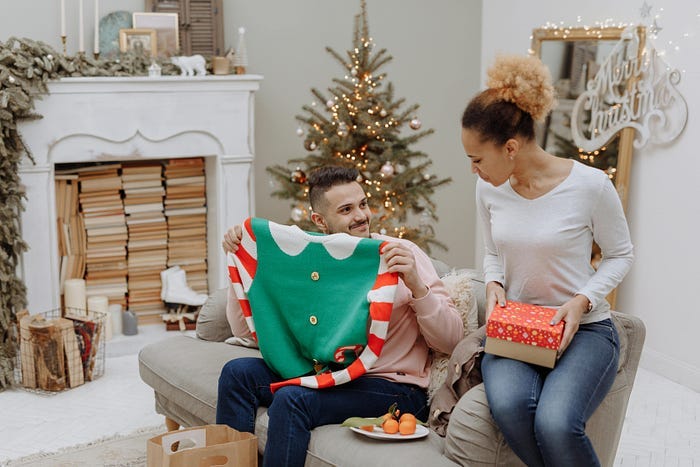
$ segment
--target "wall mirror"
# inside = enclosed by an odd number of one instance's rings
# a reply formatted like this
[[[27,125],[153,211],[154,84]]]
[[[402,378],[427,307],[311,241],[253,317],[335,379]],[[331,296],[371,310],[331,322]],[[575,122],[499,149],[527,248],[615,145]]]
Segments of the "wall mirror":
[[[585,91],[588,81],[594,78],[608,56],[623,37],[624,27],[580,27],[576,28],[546,28],[534,29],[532,36],[531,53],[539,57],[550,70],[554,86],[557,92],[558,105],[547,118],[545,122],[537,125],[536,134],[538,143],[547,151],[560,157],[573,158],[588,165],[596,167],[606,172],[613,182],[626,209],[631,160],[633,151],[634,129],[626,128],[618,132],[598,148],[586,151],[578,147],[574,140],[571,127],[572,113],[577,97]],[[637,53],[641,54],[644,47],[645,31],[643,27],[637,27],[636,31],[638,43]],[[600,259],[600,249],[594,245],[591,258],[594,268]],[[611,306],[615,307],[615,290],[608,297]],[[634,85],[633,78],[620,85],[630,87]]]

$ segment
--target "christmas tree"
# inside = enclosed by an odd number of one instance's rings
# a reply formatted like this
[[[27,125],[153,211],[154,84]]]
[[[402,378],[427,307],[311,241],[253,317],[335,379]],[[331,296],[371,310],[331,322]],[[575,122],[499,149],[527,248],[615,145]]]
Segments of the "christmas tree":
[[[402,110],[405,99],[395,99],[393,85],[385,82],[386,74],[378,71],[393,58],[384,49],[374,52],[374,44],[369,32],[365,0],[361,0],[361,14],[355,17],[353,44],[346,57],[327,47],[327,51],[339,62],[347,74],[341,79],[333,79],[334,86],[325,94],[317,89],[311,89],[316,101],[303,107],[305,115],[295,117],[302,124],[296,133],[304,139],[304,148],[311,153],[304,157],[289,160],[289,167],[278,165],[266,168],[278,184],[273,196],[292,200],[290,221],[305,230],[313,230],[314,226],[310,219],[306,174],[317,167],[325,165],[341,165],[358,169],[373,215],[374,231],[411,240],[430,253],[430,245],[445,246],[435,239],[432,225],[437,219],[431,197],[436,187],[451,182],[449,178],[440,178],[427,172],[432,163],[426,154],[411,148],[416,142],[433,133],[432,129],[420,131],[421,121],[416,117],[417,103]],[[410,213],[418,218],[418,227],[407,225]],[[401,131],[407,123],[413,133],[402,137]]]

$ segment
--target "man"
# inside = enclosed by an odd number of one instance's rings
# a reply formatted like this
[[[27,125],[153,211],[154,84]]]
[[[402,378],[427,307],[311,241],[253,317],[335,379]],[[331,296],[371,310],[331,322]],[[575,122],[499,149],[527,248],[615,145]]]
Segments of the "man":
[[[401,411],[415,414],[420,419],[427,419],[428,412],[426,390],[429,382],[430,362],[429,348],[449,354],[464,334],[462,321],[427,255],[410,241],[370,233],[371,214],[363,188],[357,181],[358,173],[355,169],[327,166],[315,170],[309,176],[309,199],[313,211],[311,219],[322,232],[328,234],[345,233],[358,237],[368,237],[388,241],[383,253],[389,272],[398,273],[400,278],[395,297],[386,340],[378,360],[365,375],[344,384],[325,389],[315,389],[299,386],[284,386],[272,394],[269,387],[271,383],[281,381],[281,377],[268,368],[264,361],[258,358],[241,358],[230,361],[224,366],[219,380],[217,410],[217,423],[226,424],[240,431],[253,432],[257,407],[268,406],[269,421],[263,466],[304,466],[311,429],[321,425],[339,423],[351,416],[374,417],[384,413],[395,402]],[[242,337],[251,336],[240,311],[230,313],[237,305],[235,296],[229,291],[228,312],[235,335]],[[223,247],[226,252],[235,252],[240,244],[241,228],[236,225],[224,235]]]

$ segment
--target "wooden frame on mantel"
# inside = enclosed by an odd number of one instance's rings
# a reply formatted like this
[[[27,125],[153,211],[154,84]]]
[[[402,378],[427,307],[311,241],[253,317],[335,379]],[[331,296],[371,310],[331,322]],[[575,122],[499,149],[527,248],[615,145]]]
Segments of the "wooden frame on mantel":
[[[543,45],[554,42],[575,43],[594,43],[604,41],[611,43],[616,43],[621,39],[626,27],[593,27],[551,28],[533,29],[530,53],[542,59],[552,72],[555,88],[557,88],[557,78],[562,82],[571,85],[571,81],[581,77],[570,74],[566,76],[561,76],[555,73],[551,63],[547,63],[547,52],[543,53]],[[616,163],[613,170],[607,171],[614,182],[623,207],[626,211],[627,205],[635,129],[627,127],[621,130],[613,139],[617,138],[616,144],[617,148]],[[642,26],[638,26],[634,29],[639,41],[639,45],[637,58],[641,60],[646,37],[646,29]],[[565,110],[559,110],[561,119],[566,122],[567,100],[560,97],[560,107]],[[578,90],[585,88],[588,78],[588,67],[582,74],[585,78],[582,83],[578,79],[577,86]],[[616,288],[607,298],[613,309],[616,301]],[[573,53],[566,57],[571,61],[568,65],[569,70],[575,70]],[[632,89],[637,79],[633,77],[626,82],[627,89]],[[580,152],[561,156],[574,158],[581,157]],[[543,132],[547,132],[553,120],[551,115]],[[564,69],[566,60],[561,60],[558,64]],[[573,138],[569,127],[569,137],[573,143]],[[569,112],[568,117],[569,125],[572,116]],[[547,137],[543,134],[542,138],[546,141]],[[573,96],[563,96],[575,98],[575,91]]]
[[[144,51],[150,51],[150,56],[155,57],[157,53],[157,40],[156,31],[153,29],[120,29],[119,34],[119,44],[121,52],[126,52],[135,49],[135,44],[140,41]]]

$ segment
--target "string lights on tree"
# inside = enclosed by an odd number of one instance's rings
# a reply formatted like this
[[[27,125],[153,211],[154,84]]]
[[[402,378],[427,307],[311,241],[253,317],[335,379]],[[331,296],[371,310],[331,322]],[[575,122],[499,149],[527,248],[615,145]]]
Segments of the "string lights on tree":
[[[308,187],[306,175],[316,167],[324,165],[338,165],[356,168],[360,173],[358,180],[364,186],[374,218],[374,231],[412,240],[429,252],[431,245],[445,246],[434,238],[434,230],[430,224],[436,221],[435,206],[431,198],[436,188],[449,182],[450,178],[440,178],[426,172],[432,163],[425,153],[411,148],[416,142],[433,133],[433,129],[421,130],[422,124],[416,113],[418,104],[402,109],[405,99],[395,99],[393,85],[386,82],[386,74],[379,70],[392,59],[384,48],[376,52],[374,42],[369,33],[365,0],[361,0],[361,14],[356,16],[352,47],[344,56],[329,48],[325,48],[340,64],[344,71],[343,78],[333,79],[334,85],[325,93],[313,88],[314,101],[303,107],[304,115],[296,117],[301,125],[295,133],[304,139],[304,148],[310,153],[302,158],[291,159],[288,167],[276,165],[266,169],[278,182],[273,196],[292,200],[290,215],[291,221],[305,230],[315,230],[308,207]],[[421,225],[411,226],[409,222],[418,219]],[[409,131],[401,134],[407,126]]]

